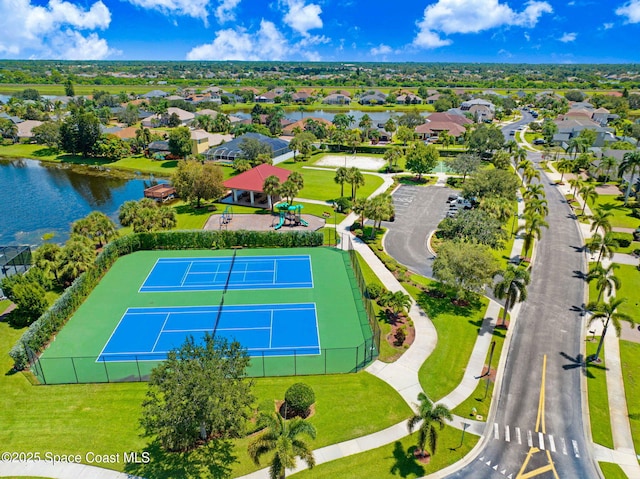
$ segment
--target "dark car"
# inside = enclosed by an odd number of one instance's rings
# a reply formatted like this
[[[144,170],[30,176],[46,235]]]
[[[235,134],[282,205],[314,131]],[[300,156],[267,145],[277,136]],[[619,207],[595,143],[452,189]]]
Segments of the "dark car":
[[[640,241],[640,228],[638,228],[633,232],[634,241]]]
[[[545,139],[541,138],[538,138],[533,141],[534,146],[535,145],[544,145],[546,143]]]

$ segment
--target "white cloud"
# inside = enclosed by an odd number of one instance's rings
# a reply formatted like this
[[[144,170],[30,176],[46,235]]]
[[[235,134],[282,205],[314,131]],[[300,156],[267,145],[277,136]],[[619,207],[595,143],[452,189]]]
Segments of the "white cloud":
[[[386,55],[392,52],[392,48],[390,46],[383,44],[381,44],[376,47],[371,48],[370,53],[372,56]]]
[[[157,10],[168,16],[173,15],[179,15],[202,19],[205,24],[207,24],[208,13],[207,8],[210,0],[127,0],[132,4],[147,9]]]
[[[308,35],[308,31],[313,29],[322,28],[323,22],[320,16],[322,10],[320,6],[312,3],[308,4],[305,4],[304,0],[284,0],[284,5],[289,9],[284,17],[284,22],[294,30],[304,36]]]
[[[614,23],[605,23],[604,22],[603,27],[605,30],[612,29],[614,27]]]
[[[640,0],[632,0],[615,10],[615,12],[617,15],[626,17],[626,23],[640,23]]]
[[[313,53],[297,50],[289,44],[287,40],[272,22],[262,19],[258,32],[252,33],[241,27],[234,29],[226,29],[218,31],[213,42],[195,47],[187,54],[187,60],[236,60],[247,61],[270,60],[282,60],[296,53],[307,58]]]
[[[219,22],[222,23],[235,20],[235,9],[241,0],[222,0],[219,6],[216,8],[215,15]]]
[[[562,37],[559,38],[559,41],[564,43],[568,43],[573,42],[575,41],[577,37],[577,33],[573,32],[565,32]]]
[[[96,1],[87,11],[74,4],[59,0],[51,0],[44,6],[32,5],[30,0],[0,0],[0,55],[27,55],[33,58],[102,59],[116,52],[109,48],[107,42],[95,33],[84,36],[79,30],[107,29],[111,20],[111,13],[102,1]]]
[[[502,26],[517,26],[529,28],[535,26],[541,16],[545,13],[553,13],[551,5],[545,1],[530,0],[524,10],[516,13],[507,3],[501,3],[497,0],[439,0],[425,8],[423,19],[418,23],[419,31],[413,43],[418,46],[434,48],[451,44],[451,40],[441,38],[441,34],[474,33]]]
[[[530,36],[528,32],[524,32],[524,37],[527,42],[531,41],[530,40]]]

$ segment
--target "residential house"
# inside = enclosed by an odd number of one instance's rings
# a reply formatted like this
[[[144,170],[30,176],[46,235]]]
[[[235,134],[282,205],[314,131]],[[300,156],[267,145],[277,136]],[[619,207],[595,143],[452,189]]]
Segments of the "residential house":
[[[432,138],[436,138],[444,131],[457,139],[464,135],[466,129],[464,125],[474,123],[463,115],[454,114],[446,112],[438,112],[432,114],[427,117],[426,122],[417,126],[414,130],[416,134],[420,139],[425,140]]]
[[[289,124],[283,127],[282,136],[295,136],[295,132],[297,128],[304,131],[305,125],[309,120],[313,120],[318,123],[321,123],[328,127],[332,125],[332,122],[323,118],[319,118],[307,117]]]
[[[219,113],[218,111],[210,109],[203,109],[195,112],[195,117],[202,116],[209,116],[212,118],[216,118]]]
[[[16,125],[17,127],[17,138],[33,138],[33,134],[32,129],[43,124],[43,121],[31,120],[27,120],[20,122]]]
[[[162,126],[166,125],[170,116],[175,113],[178,117],[182,126],[186,126],[195,118],[195,114],[179,108],[175,107],[170,107],[167,109],[167,113],[160,115],[156,114],[148,117],[142,120],[141,125],[148,128],[153,127]]]
[[[436,93],[426,98],[426,100],[425,100],[427,104],[433,104],[437,101],[442,97],[442,94],[438,93]]]
[[[224,163],[231,163],[238,158],[242,158],[243,154],[241,147],[243,139],[248,138],[252,138],[256,139],[262,143],[269,145],[272,151],[271,157],[273,158],[289,152],[289,146],[288,142],[281,139],[268,137],[258,133],[246,133],[230,141],[209,149],[205,153],[207,160],[216,161]]]
[[[465,101],[461,104],[460,109],[462,112],[469,113],[479,122],[484,121],[493,121],[495,114],[495,105],[487,100],[479,98]]]
[[[594,121],[598,123],[602,126],[606,126],[609,122],[619,118],[619,115],[613,114],[607,109],[602,107],[593,111],[591,118]]]
[[[558,132],[553,136],[553,143],[566,148],[572,138],[579,136],[580,132],[588,129],[596,132],[596,139],[592,146],[597,147],[603,147],[605,144],[616,141],[612,128],[604,127],[590,119],[566,119],[555,122],[558,128]]]
[[[259,95],[254,96],[254,101],[257,103],[275,103],[276,97],[280,97],[286,93],[285,88],[276,88]]]
[[[423,100],[422,99],[422,98],[416,95],[411,93],[406,93],[408,94],[403,94],[396,97],[396,104],[421,104]]]
[[[377,90],[372,90],[366,92],[359,97],[358,102],[363,105],[369,105],[382,104],[386,103],[387,99],[387,95]]]
[[[170,95],[168,94],[170,93],[160,90],[153,90],[151,91],[146,93],[142,95],[140,95],[140,97],[145,99],[158,98],[164,98]]]
[[[352,101],[350,97],[346,94],[342,93],[332,93],[324,98],[322,102],[326,104],[339,105],[349,105]]]

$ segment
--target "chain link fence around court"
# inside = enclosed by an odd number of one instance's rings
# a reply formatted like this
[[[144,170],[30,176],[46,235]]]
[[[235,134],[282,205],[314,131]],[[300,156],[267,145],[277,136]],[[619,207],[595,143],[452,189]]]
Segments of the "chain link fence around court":
[[[247,371],[249,377],[259,377],[340,374],[360,371],[379,356],[381,332],[375,316],[372,303],[366,296],[366,283],[350,238],[346,237],[345,242],[348,251],[343,251],[342,255],[351,287],[364,342],[358,346],[341,348],[320,348],[320,354],[313,355],[303,354],[294,349],[280,351],[276,357],[273,350],[251,351],[251,361]],[[148,381],[152,370],[165,359],[165,354],[158,354],[158,360],[149,360],[149,352],[139,356],[132,354],[124,361],[96,360],[96,356],[78,357],[39,357],[25,345],[32,372],[37,378],[40,384],[64,384],[130,382],[141,382]]]

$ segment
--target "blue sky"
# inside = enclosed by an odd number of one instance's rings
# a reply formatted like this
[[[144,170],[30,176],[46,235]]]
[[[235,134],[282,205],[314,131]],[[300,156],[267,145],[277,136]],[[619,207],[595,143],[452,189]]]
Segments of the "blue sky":
[[[640,51],[637,47],[640,30],[640,0],[393,0],[177,0],[0,0],[0,58],[16,59],[207,60],[392,61],[437,62],[594,63],[640,62]]]

